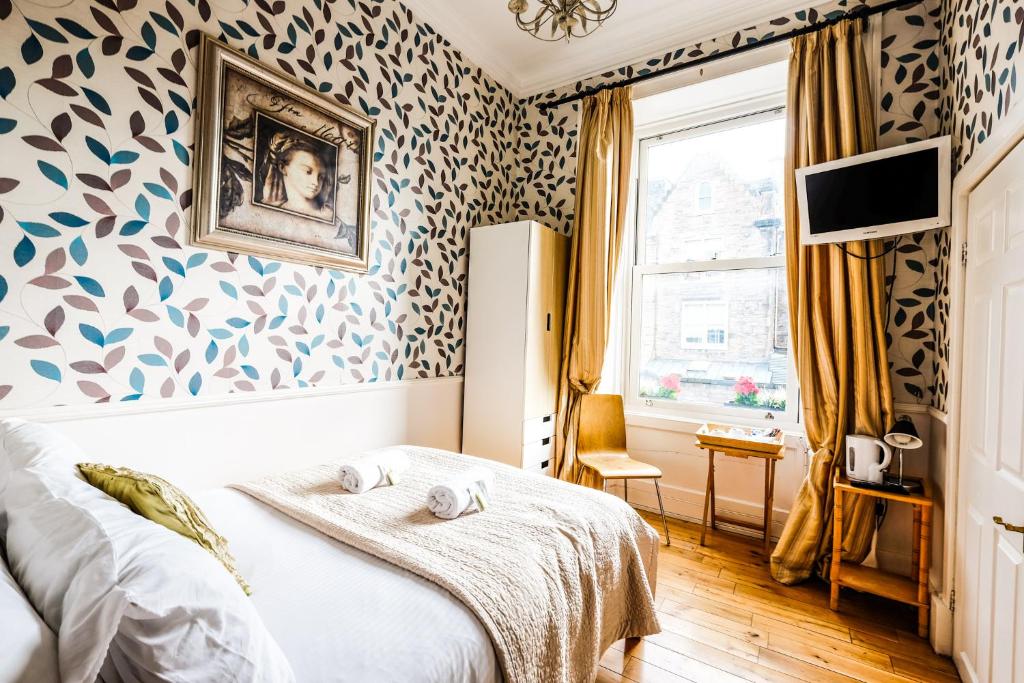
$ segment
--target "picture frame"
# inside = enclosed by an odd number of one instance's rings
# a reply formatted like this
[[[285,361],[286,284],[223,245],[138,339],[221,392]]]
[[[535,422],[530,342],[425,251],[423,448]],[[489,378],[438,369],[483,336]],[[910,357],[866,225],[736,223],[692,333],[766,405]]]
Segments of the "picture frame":
[[[206,34],[200,44],[195,147],[191,245],[355,272],[368,272],[372,156],[375,137],[375,120],[331,100]]]

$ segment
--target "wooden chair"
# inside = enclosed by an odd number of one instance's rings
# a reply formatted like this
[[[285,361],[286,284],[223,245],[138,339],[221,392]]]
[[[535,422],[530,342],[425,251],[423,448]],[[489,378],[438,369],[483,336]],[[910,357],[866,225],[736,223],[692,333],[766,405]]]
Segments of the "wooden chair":
[[[658,467],[632,459],[626,449],[626,433],[622,397],[618,395],[588,394],[581,397],[579,424],[576,440],[576,457],[580,465],[576,483],[580,482],[585,469],[590,468],[603,478],[606,489],[608,479],[622,479],[624,484],[624,497],[628,504],[628,479],[653,479],[666,537],[666,546],[671,544],[659,483],[662,473]]]

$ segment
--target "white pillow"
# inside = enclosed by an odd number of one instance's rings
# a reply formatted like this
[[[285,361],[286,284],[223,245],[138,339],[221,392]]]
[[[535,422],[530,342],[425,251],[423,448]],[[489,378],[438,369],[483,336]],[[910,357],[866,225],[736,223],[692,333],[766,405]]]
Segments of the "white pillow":
[[[11,575],[6,563],[0,558],[0,641],[3,653],[0,657],[0,681],[32,683],[59,682],[56,637],[34,610]]]
[[[7,547],[11,571],[50,627],[58,633],[60,673],[64,683],[94,683],[110,649],[109,664],[123,680],[219,681],[224,680],[276,683],[295,680],[290,665],[264,626],[251,603],[225,569],[197,544],[140,516],[84,481],[74,465],[86,459],[75,445],[46,426],[16,421],[1,421],[0,426],[0,507],[7,520]]]

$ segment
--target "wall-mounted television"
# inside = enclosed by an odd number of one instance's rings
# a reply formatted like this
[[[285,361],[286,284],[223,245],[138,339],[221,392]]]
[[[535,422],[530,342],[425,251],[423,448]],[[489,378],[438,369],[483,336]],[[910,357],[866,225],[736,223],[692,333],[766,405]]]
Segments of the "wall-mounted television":
[[[802,244],[818,244],[872,239],[944,227],[950,224],[950,137],[944,136],[797,169],[796,176]]]

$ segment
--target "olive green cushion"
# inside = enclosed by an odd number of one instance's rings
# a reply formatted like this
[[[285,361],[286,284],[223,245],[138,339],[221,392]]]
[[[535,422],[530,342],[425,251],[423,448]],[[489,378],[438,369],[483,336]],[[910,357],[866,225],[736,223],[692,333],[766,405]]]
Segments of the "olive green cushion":
[[[235,568],[235,561],[228,549],[227,540],[215,532],[197,505],[182,491],[162,478],[129,469],[98,464],[80,463],[77,467],[89,483],[124,504],[136,513],[192,540],[212,554],[232,575],[247,595],[251,595],[251,589]]]

